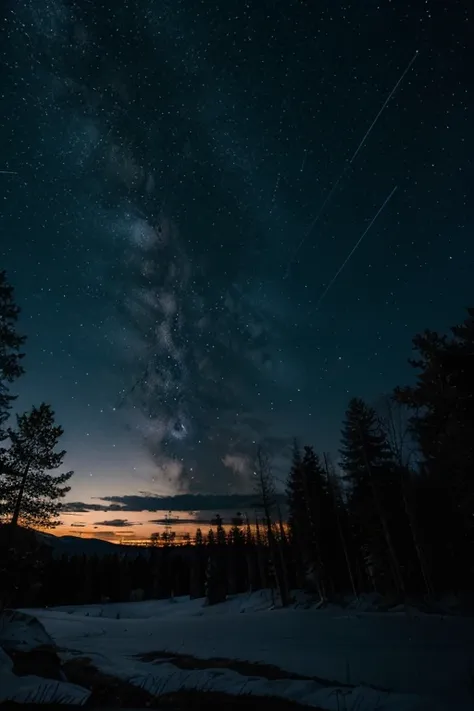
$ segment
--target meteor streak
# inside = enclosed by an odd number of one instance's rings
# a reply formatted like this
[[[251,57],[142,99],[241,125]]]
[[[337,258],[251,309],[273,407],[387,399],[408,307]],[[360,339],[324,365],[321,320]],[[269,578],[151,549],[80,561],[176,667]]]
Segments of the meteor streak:
[[[377,122],[380,116],[413,64],[420,52],[417,50],[385,100],[383,104],[361,140],[352,156],[345,166],[320,207],[315,217],[306,231],[288,263],[284,278],[285,279],[288,277],[290,268],[301,248],[319,220],[325,208],[341,181],[359,153]]]
[[[397,189],[396,185],[376,213],[365,230],[333,277],[319,298],[316,305],[316,310],[319,308],[323,300],[331,288],[334,284],[348,262],[361,243],[364,238],[371,228],[376,220],[390,200]]]

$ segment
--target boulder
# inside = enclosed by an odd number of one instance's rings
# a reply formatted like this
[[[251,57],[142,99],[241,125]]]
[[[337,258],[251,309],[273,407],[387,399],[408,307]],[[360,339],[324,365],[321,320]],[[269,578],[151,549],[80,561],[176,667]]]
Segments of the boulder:
[[[4,610],[0,615],[0,645],[5,651],[10,652],[11,650],[30,651],[38,647],[54,647],[54,642],[41,623],[37,618],[29,614],[13,610]]]
[[[13,673],[18,676],[27,676],[32,675],[41,677],[47,679],[52,679],[60,681],[65,681],[66,677],[61,667],[61,662],[54,648],[50,647],[38,647],[29,651],[11,650],[9,655],[13,663]]]
[[[88,690],[67,682],[53,641],[42,625],[34,616],[16,611],[6,610],[0,616],[0,705],[4,702],[31,703],[66,703],[83,705],[91,695]]]
[[[33,616],[23,612],[7,610],[0,616],[0,646],[13,662],[13,673],[19,676],[32,675],[50,679],[64,680],[65,677],[61,669],[61,663],[56,651],[54,642],[41,623]]]

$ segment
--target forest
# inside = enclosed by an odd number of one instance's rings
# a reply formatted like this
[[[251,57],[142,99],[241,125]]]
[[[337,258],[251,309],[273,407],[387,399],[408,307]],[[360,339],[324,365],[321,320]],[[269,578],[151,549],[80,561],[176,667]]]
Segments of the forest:
[[[463,322],[444,334],[426,330],[413,338],[413,383],[396,387],[375,409],[358,396],[350,400],[341,426],[340,449],[337,459],[295,439],[291,467],[287,476],[283,514],[281,491],[277,491],[270,455],[263,446],[256,449],[254,463],[256,520],[248,521],[238,512],[228,526],[218,515],[209,533],[198,529],[194,540],[178,545],[171,531],[153,538],[146,548],[118,546],[114,555],[92,556],[78,555],[57,557],[26,527],[55,527],[72,472],[54,475],[66,453],[57,449],[63,429],[56,424],[51,406],[44,404],[16,417],[16,427],[7,426],[15,397],[10,392],[11,385],[22,373],[21,357],[24,339],[15,332],[19,311],[5,273],[0,273],[0,512],[0,604],[9,606],[74,604],[166,598],[187,594],[213,605],[235,593],[270,588],[277,605],[287,606],[298,588],[312,594],[320,603],[372,592],[399,603],[414,600],[432,602],[447,594],[471,594],[474,572],[474,309],[468,309]]]

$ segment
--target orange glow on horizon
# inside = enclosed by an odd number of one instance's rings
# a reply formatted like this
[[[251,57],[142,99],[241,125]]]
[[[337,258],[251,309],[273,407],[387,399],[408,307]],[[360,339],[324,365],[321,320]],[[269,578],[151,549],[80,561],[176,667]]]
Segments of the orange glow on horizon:
[[[214,518],[214,512],[209,512],[209,517],[192,523],[193,513],[186,511],[159,512],[139,511],[114,511],[100,512],[90,511],[82,513],[62,513],[61,518],[61,525],[46,532],[58,536],[72,536],[86,538],[95,538],[118,544],[140,544],[149,543],[153,534],[163,533],[168,529],[175,533],[177,542],[183,542],[183,538],[188,536],[193,540],[199,527],[205,538],[211,528],[215,531],[216,525],[210,521]],[[223,526],[226,531],[232,526],[231,519],[236,516],[236,511],[219,512],[223,519]],[[170,523],[167,527],[164,521],[170,513]]]

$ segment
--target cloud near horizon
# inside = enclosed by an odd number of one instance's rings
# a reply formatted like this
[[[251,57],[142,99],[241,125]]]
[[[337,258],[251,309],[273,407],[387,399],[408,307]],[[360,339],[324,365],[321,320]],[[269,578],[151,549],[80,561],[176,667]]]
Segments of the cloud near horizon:
[[[179,526],[188,525],[204,526],[205,525],[211,526],[212,522],[212,518],[210,516],[208,519],[196,518],[197,519],[189,518],[172,518],[168,520],[167,518],[149,520],[148,523],[159,526],[166,526],[170,525],[174,526],[179,525]]]
[[[105,503],[85,502],[68,502],[64,504],[63,509],[64,513],[86,513],[95,511],[106,512],[139,512],[143,511],[156,512],[166,511],[201,512],[208,511],[214,513],[218,511],[243,511],[258,508],[258,497],[252,494],[181,494],[173,496],[157,496],[143,491],[136,495],[98,497],[98,501]],[[282,493],[276,496],[281,504],[286,499]],[[104,525],[113,525],[112,521]]]
[[[140,522],[132,522],[126,519],[114,519],[110,520],[100,521],[94,523],[94,526],[104,526],[120,528],[125,527],[130,527],[142,525]]]

